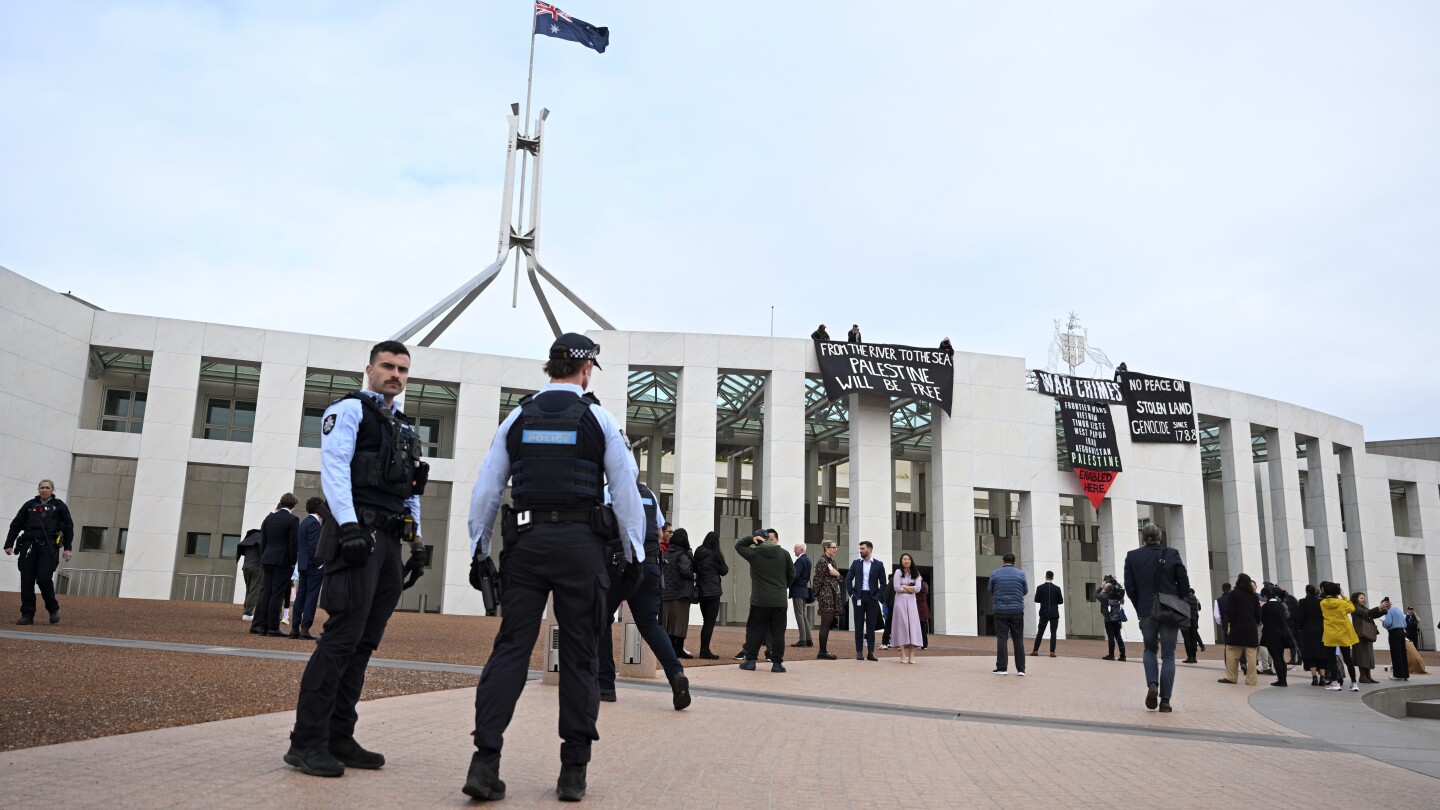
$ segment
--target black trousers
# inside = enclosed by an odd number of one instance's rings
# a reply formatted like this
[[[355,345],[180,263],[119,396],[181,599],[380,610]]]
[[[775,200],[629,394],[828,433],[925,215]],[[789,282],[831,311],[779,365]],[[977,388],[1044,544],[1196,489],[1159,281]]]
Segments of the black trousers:
[[[1388,639],[1390,655],[1392,663],[1392,677],[1408,681],[1409,677],[1405,630],[1401,628],[1388,629]]]
[[[855,647],[857,656],[862,653],[862,647],[873,655],[875,644],[875,631],[880,619],[880,602],[864,590],[855,595],[852,603],[854,610]]]
[[[642,582],[628,601],[633,621],[638,631],[661,665],[669,682],[684,673],[673,644],[660,625],[661,588],[659,564],[654,563],[642,563],[645,573]],[[597,657],[600,688],[614,690],[616,686],[616,670],[613,651],[613,642],[609,627],[620,604],[618,588],[613,591],[607,590],[605,619],[598,636]]]
[[[329,615],[302,676],[294,729],[290,737],[293,745],[300,748],[317,747],[353,739],[357,718],[356,705],[362,692],[366,668],[373,652],[378,648],[389,619],[402,593],[401,540],[383,531],[374,529],[375,550],[363,567],[353,568],[338,560],[326,566],[319,604]]]
[[[503,739],[528,676],[529,662],[540,628],[547,597],[553,595],[555,617],[559,626],[559,734],[562,740],[560,752],[562,765],[583,765],[589,763],[592,743],[599,738],[596,722],[599,708],[597,646],[604,619],[609,579],[605,566],[604,541],[585,524],[542,524],[520,535],[503,553],[500,570],[503,586],[501,627],[476,688],[474,743],[481,756],[499,755]]]
[[[710,646],[718,615],[721,596],[701,597],[699,604],[702,617],[702,626],[700,640],[702,652],[711,652]]]
[[[997,670],[1004,671],[1008,670],[1008,655],[1007,640],[1012,639],[1017,672],[1025,672],[1025,660],[1023,630],[1023,613],[996,613],[994,616],[997,640]]]
[[[59,548],[54,543],[44,542],[29,542],[16,546],[20,557],[17,563],[21,577],[21,615],[33,618],[36,611],[35,588],[38,587],[48,612],[56,614],[59,610],[59,604],[56,598],[53,580],[53,574],[59,563]]]
[[[758,656],[761,643],[768,644],[771,656],[770,660],[774,664],[783,663],[785,646],[783,642],[785,631],[786,619],[789,609],[788,605],[775,607],[759,606],[751,604],[747,621],[744,654],[747,661],[754,661]]]
[[[1287,684],[1287,668],[1285,660],[1285,652],[1288,650],[1286,641],[1276,640],[1265,646],[1271,656],[1273,662],[1278,684]]]
[[[1058,631],[1058,618],[1046,618],[1042,616],[1038,618],[1038,625],[1034,644],[1033,653],[1038,654],[1047,625],[1047,623],[1050,630],[1050,636],[1049,651],[1053,653],[1056,649],[1056,638]]]
[[[1121,632],[1123,623],[1105,621],[1105,626],[1107,637],[1108,655],[1114,656],[1118,644],[1120,656],[1126,656],[1124,641]]]
[[[281,611],[288,596],[291,568],[284,565],[263,565],[262,592],[253,615],[252,627],[263,632],[279,630]]]
[[[1200,637],[1197,629],[1193,627],[1182,628],[1182,631],[1187,659],[1194,659],[1198,651],[1198,646],[1200,642]],[[1283,662],[1283,657],[1274,660]]]

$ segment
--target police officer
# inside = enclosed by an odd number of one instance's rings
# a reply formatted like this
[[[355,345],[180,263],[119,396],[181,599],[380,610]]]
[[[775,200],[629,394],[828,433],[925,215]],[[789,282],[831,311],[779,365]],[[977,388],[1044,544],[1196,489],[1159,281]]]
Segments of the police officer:
[[[384,766],[384,756],[361,747],[355,740],[356,705],[362,690],[368,661],[377,647],[402,591],[401,544],[411,539],[412,554],[425,555],[420,528],[420,501],[429,468],[420,458],[420,441],[405,415],[393,406],[408,381],[410,359],[407,347],[394,340],[373,346],[366,371],[368,390],[352,392],[331,405],[322,416],[321,485],[330,510],[338,524],[339,540],[332,557],[328,558],[324,528],[318,553],[325,567],[320,603],[329,617],[301,679],[295,725],[284,761],[310,775],[333,777],[342,775],[346,767],[376,769]]]
[[[579,801],[585,794],[586,767],[597,732],[598,702],[596,651],[607,596],[606,545],[611,538],[621,537],[628,562],[643,562],[645,519],[636,484],[638,473],[619,422],[587,390],[601,348],[585,336],[567,332],[553,343],[544,369],[551,382],[524,400],[503,422],[482,465],[472,497],[468,525],[473,544],[472,585],[489,559],[492,527],[508,480],[514,505],[500,516],[505,544],[501,557],[502,624],[476,689],[475,753],[462,792],[479,800],[503,799],[506,787],[498,775],[503,736],[522,690],[548,596],[552,595],[559,630],[559,726],[562,743],[557,795],[563,801]],[[607,480],[614,508],[605,505]]]
[[[685,709],[691,702],[689,683],[672,643],[660,624],[661,595],[660,566],[660,526],[666,523],[655,494],[643,484],[637,484],[645,518],[643,577],[634,593],[627,595],[614,585],[615,571],[611,571],[612,587],[607,598],[606,615],[611,620],[622,599],[627,602],[637,629],[660,663],[672,688],[672,704],[677,711]],[[603,627],[599,637],[599,678],[600,700],[608,702],[616,701],[616,674],[611,633]]]
[[[67,504],[53,496],[55,485],[50,479],[39,481],[37,497],[25,503],[11,522],[4,546],[5,554],[19,554],[18,566],[21,576],[21,616],[16,625],[33,625],[36,607],[34,589],[38,585],[52,624],[60,622],[59,604],[56,598],[52,577],[61,554],[67,562],[72,559],[73,523]]]

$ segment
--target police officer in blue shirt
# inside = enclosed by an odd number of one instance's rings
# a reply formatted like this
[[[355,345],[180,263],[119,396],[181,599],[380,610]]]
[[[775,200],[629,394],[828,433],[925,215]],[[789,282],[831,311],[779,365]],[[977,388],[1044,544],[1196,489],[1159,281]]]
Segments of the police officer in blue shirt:
[[[468,525],[473,544],[472,585],[489,561],[492,528],[509,480],[513,505],[500,514],[504,548],[501,554],[502,623],[476,689],[475,753],[462,792],[475,799],[503,799],[506,787],[498,775],[503,736],[522,691],[548,597],[552,595],[559,632],[559,716],[561,769],[556,792],[562,801],[579,801],[584,795],[592,742],[598,739],[597,644],[610,581],[606,569],[606,542],[619,536],[629,562],[643,562],[645,518],[636,486],[639,475],[619,422],[587,390],[601,348],[584,335],[566,333],[555,340],[544,368],[551,382],[521,402],[502,424],[481,467],[472,497]],[[614,507],[605,505],[607,481]]]
[[[612,618],[621,601],[626,601],[637,629],[660,663],[672,688],[672,704],[677,711],[685,709],[691,702],[688,680],[671,641],[660,624],[661,597],[660,566],[660,527],[665,525],[665,518],[654,493],[645,484],[637,484],[645,518],[643,577],[632,594],[624,594],[614,584],[614,569],[612,565],[612,584],[607,601],[607,620]],[[599,677],[600,699],[607,702],[616,701],[616,674],[611,633],[603,627],[599,637]]]
[[[325,569],[320,604],[329,616],[302,677],[291,746],[283,760],[307,774],[331,777],[343,775],[346,766],[372,770],[382,767],[386,759],[355,742],[356,704],[362,691],[367,663],[378,645],[402,591],[401,544],[411,540],[413,554],[424,555],[420,523],[420,501],[429,468],[420,458],[420,441],[405,415],[394,408],[394,400],[406,387],[410,363],[409,350],[400,342],[386,341],[373,346],[366,370],[367,390],[353,392],[332,404],[322,416],[321,485],[340,539],[329,559],[324,526],[318,552]]]

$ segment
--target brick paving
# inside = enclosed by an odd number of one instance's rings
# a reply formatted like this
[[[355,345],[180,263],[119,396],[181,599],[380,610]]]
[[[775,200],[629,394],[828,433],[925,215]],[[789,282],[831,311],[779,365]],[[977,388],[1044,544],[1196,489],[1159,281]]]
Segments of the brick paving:
[[[1140,787],[1168,808],[1214,807],[1218,786],[1228,795],[1262,797],[1267,806],[1433,806],[1437,781],[1354,753],[1282,745],[1295,734],[1262,718],[1247,705],[1248,688],[1216,684],[1214,667],[1187,668],[1177,680],[1175,715],[1144,713],[1138,665],[1062,658],[1037,662],[1028,678],[992,676],[980,658],[933,657],[910,667],[894,663],[795,661],[786,674],[718,667],[692,672],[698,697],[689,711],[672,712],[665,692],[626,685],[617,704],[602,704],[601,735],[590,770],[588,804],[595,807],[780,807],[822,802],[827,807],[871,807],[893,801],[911,807],[1082,805],[1101,793]],[[390,757],[385,769],[326,780],[301,775],[280,762],[292,717],[288,711],[0,753],[0,791],[9,806],[138,807],[291,804],[328,807],[457,806],[469,755],[473,690],[463,689],[367,701],[361,708],[360,740]],[[553,806],[558,759],[555,689],[532,683],[524,692],[501,764],[509,807]],[[846,711],[821,705],[851,695],[871,701],[963,711],[973,707],[1019,718],[1007,726],[881,711]],[[1166,725],[1233,735],[1262,734],[1282,744],[1262,749],[1252,743],[1172,739],[1154,731]],[[1059,729],[1045,723],[1052,716],[1132,725],[1129,734]],[[775,693],[815,700],[815,707],[756,699]],[[706,688],[742,688],[756,695],[715,697]]]

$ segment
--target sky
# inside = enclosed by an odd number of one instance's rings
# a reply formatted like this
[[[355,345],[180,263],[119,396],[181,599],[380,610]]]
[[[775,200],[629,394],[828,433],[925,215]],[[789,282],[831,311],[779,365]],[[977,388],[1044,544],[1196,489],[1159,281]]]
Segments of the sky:
[[[533,114],[548,106],[540,261],[618,329],[770,335],[786,335],[805,338],[822,321],[837,338],[858,321],[867,341],[929,346],[948,335],[957,349],[1047,361],[1055,320],[1077,312],[1095,346],[1132,369],[1275,398],[1363,423],[1369,440],[1440,435],[1437,296],[1440,291],[1440,5],[1424,2],[800,3],[573,2],[563,11],[612,32],[604,55],[563,39],[536,38]],[[530,2],[85,2],[0,0],[0,266],[109,310],[368,339],[387,338],[495,259],[509,103],[524,102],[532,9]],[[524,277],[513,309],[509,269],[435,345],[502,355],[543,357],[550,333]],[[551,290],[563,328],[580,332],[594,325]]]

